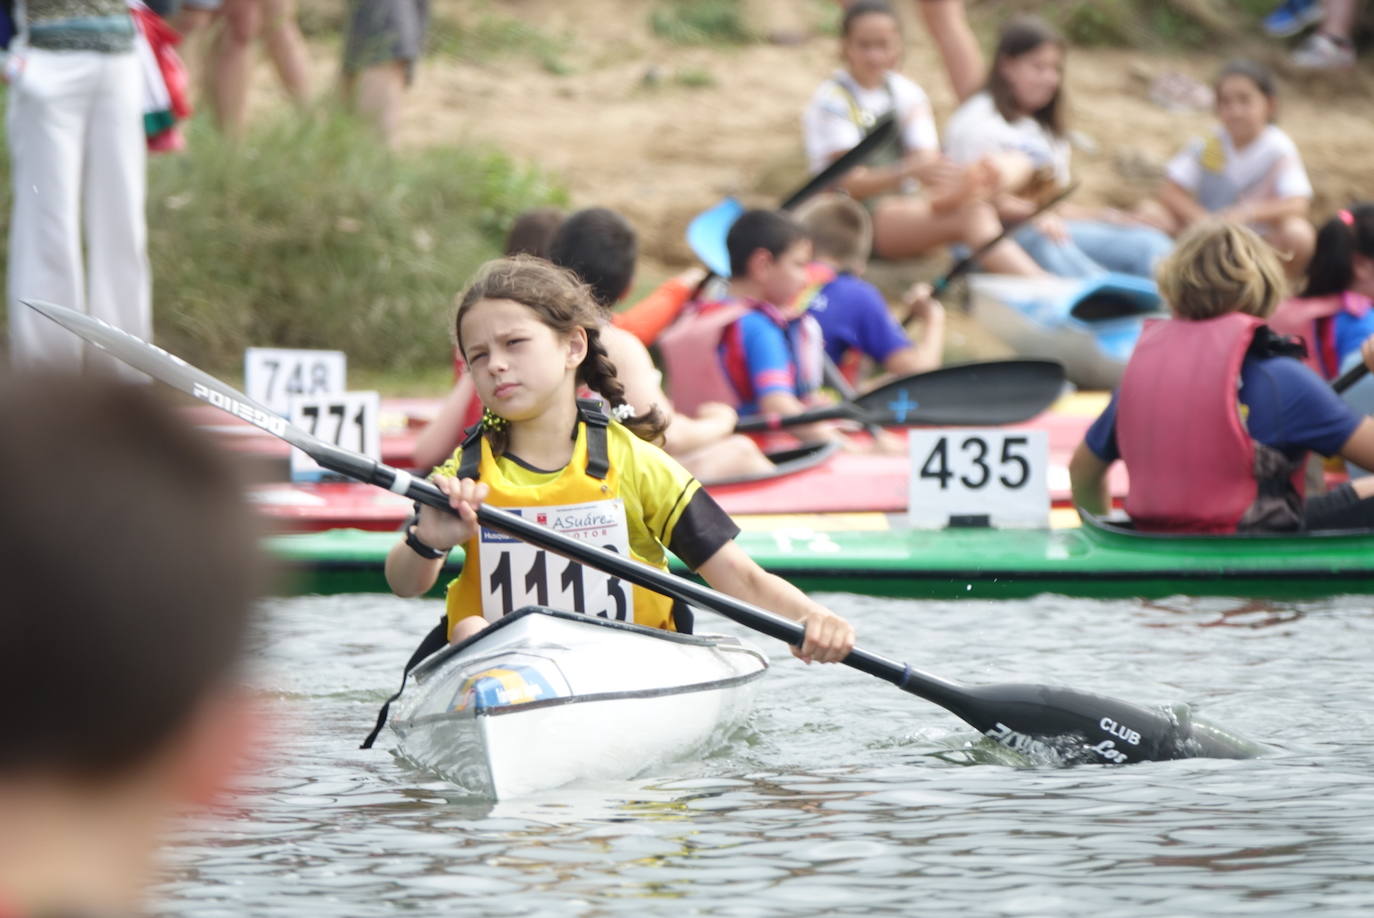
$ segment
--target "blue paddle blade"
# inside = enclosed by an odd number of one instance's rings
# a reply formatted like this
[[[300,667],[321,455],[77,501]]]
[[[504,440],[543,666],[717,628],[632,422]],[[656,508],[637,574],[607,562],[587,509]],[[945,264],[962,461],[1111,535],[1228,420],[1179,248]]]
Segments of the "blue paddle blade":
[[[694,254],[715,274],[721,277],[730,277],[730,261],[726,243],[726,239],[729,229],[745,209],[734,197],[727,197],[714,206],[696,216],[689,224],[687,230],[687,240]]]

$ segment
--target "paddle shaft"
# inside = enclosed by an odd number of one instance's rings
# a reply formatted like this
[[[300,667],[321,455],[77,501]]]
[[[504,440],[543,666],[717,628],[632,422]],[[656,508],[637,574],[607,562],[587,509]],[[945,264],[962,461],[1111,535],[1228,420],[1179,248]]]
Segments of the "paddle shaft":
[[[1344,392],[1369,373],[1369,368],[1362,362],[1352,367],[1335,380],[1332,384],[1332,389],[1337,393]]]
[[[946,709],[1003,744],[1035,751],[1041,737],[1068,736],[1072,747],[1083,753],[1080,740],[1090,744],[1085,752],[1092,760],[1120,763],[1193,754],[1159,713],[1112,699],[1047,686],[1017,685],[968,687],[922,672],[856,647],[843,661],[846,665],[884,680]],[[367,457],[323,441],[293,425],[240,392],[177,357],[107,323],[65,307],[28,300],[30,306],[138,370],[240,418],[303,450],[323,467],[453,513],[446,496],[431,483]],[[720,613],[743,626],[794,645],[801,645],[805,631],[799,624],[687,580],[533,524],[509,512],[483,504],[476,514],[481,524],[638,585]]]
[[[1068,197],[1078,186],[1074,181],[1054,196],[1037,207],[1032,213],[1022,220],[1007,224],[994,238],[983,244],[957,262],[942,276],[932,284],[931,297],[937,297],[956,279],[968,270],[984,255],[1004,240],[1010,233]]]

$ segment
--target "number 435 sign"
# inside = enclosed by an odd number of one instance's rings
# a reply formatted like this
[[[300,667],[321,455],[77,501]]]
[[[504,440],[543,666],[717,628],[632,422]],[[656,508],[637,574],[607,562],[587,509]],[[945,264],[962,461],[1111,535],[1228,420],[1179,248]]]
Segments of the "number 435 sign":
[[[908,524],[915,528],[940,528],[961,522],[1006,527],[1033,528],[1047,526],[1050,505],[1047,480],[1048,444],[1046,431],[987,429],[913,429],[909,431],[910,469]]]

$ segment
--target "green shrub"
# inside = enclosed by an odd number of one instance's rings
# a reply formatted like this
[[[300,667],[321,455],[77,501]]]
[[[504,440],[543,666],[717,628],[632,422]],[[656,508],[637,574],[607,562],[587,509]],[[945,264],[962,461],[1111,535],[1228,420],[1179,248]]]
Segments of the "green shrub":
[[[660,37],[679,44],[743,44],[751,42],[756,38],[746,24],[739,0],[661,0],[650,11],[650,24],[653,32]]]
[[[266,124],[237,146],[224,143],[203,121],[193,122],[188,153],[150,158],[148,200],[149,251],[154,273],[154,315],[158,344],[215,373],[238,370],[245,346],[334,348],[348,352],[351,368],[409,374],[428,365],[445,365],[451,348],[447,326],[452,299],[478,264],[497,254],[512,217],[527,207],[566,200],[541,174],[492,151],[438,147],[416,152],[389,153],[373,141],[366,127],[347,117],[321,115],[305,120]],[[7,199],[10,189],[7,165],[0,184]],[[8,232],[9,207],[6,199],[0,219]]]

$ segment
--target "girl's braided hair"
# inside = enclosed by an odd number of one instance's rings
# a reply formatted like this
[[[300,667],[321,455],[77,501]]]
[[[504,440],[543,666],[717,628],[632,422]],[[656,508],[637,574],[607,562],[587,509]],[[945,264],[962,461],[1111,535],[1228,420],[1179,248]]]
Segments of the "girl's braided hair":
[[[613,410],[627,404],[623,385],[601,339],[602,312],[593,299],[589,288],[571,272],[537,257],[519,255],[490,261],[481,267],[465,291],[458,296],[454,328],[458,347],[463,351],[462,320],[467,311],[482,300],[505,299],[520,303],[533,311],[545,325],[562,335],[567,335],[580,325],[586,332],[588,348],[586,356],[576,372],[577,381],[602,397]],[[667,421],[656,405],[646,412],[625,418],[622,423],[643,440],[660,443]],[[485,432],[494,456],[502,455],[508,444],[508,430],[488,427]]]

